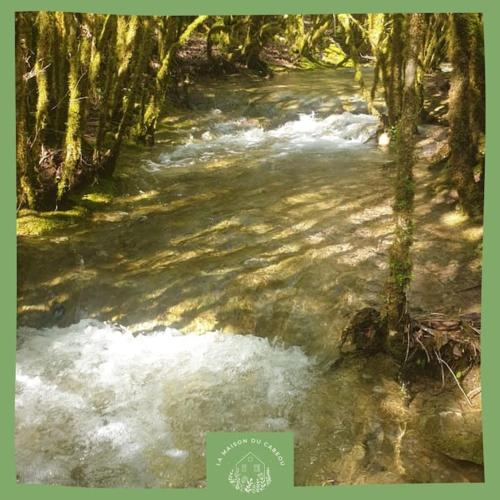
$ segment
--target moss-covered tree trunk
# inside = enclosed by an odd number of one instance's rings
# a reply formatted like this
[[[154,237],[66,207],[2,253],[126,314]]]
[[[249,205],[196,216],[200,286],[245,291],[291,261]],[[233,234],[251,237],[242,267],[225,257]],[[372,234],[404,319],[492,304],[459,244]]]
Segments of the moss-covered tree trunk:
[[[246,66],[247,68],[262,74],[268,74],[268,66],[260,57],[263,45],[263,30],[266,20],[266,16],[251,16],[251,17],[247,25],[247,29],[241,52]]]
[[[231,24],[226,24],[226,17],[221,17],[210,27],[207,33],[206,42],[207,43],[206,50],[207,58],[212,64],[216,62],[213,53],[213,49],[216,37],[217,38],[225,37],[225,45],[228,46],[229,44],[229,34],[232,28]]]
[[[367,88],[363,74],[362,67],[360,63],[360,59],[359,38],[356,30],[359,29],[356,19],[350,14],[339,14],[337,17],[344,30],[346,37],[349,52],[349,56],[353,63],[355,73],[354,77],[360,88],[363,97],[367,104],[368,112],[377,115],[379,114],[373,105],[372,94]]]
[[[68,111],[68,77],[69,63],[67,55],[67,24],[65,20],[65,14],[59,11],[53,15],[52,20],[54,23],[56,39],[54,45],[54,61],[52,74],[54,101],[54,107],[50,110],[54,112],[54,128],[59,134],[65,129]],[[64,135],[58,138],[58,144],[63,142]]]
[[[473,154],[475,159],[479,161],[481,166],[479,187],[480,205],[481,211],[484,191],[484,157],[481,148],[485,132],[485,69],[484,38],[482,18],[481,14],[471,14],[471,36],[469,65],[470,101],[470,122],[471,126]]]
[[[400,118],[402,103],[403,67],[403,53],[404,43],[403,34],[405,21],[403,14],[394,14],[392,17],[392,29],[389,48],[390,54],[385,87],[386,100],[388,113],[389,124],[394,127]]]
[[[300,35],[299,39],[300,45],[300,54],[310,60],[315,61],[317,60],[316,53],[318,44],[323,37],[326,31],[332,26],[335,21],[335,15],[320,15],[315,17],[313,25],[305,35],[303,21],[301,26],[300,23],[298,31]]]
[[[36,154],[43,155],[45,148],[47,131],[49,124],[50,86],[48,76],[50,73],[49,69],[52,64],[53,26],[52,16],[46,12],[39,12],[36,23],[38,30],[36,60],[35,67],[37,90],[37,101],[36,108],[35,129],[36,145],[35,150]]]
[[[305,49],[306,37],[304,21],[304,16],[300,15],[292,15],[287,17],[285,27],[286,25],[286,39],[293,39],[293,45],[292,50],[295,55],[299,57],[303,54]]]
[[[389,277],[387,285],[386,304],[386,313],[388,329],[388,342],[390,350],[397,351],[401,345],[401,335],[408,324],[407,299],[407,294],[411,279],[412,263],[410,251],[413,241],[413,213],[414,191],[413,169],[414,159],[415,127],[419,114],[417,84],[417,70],[423,24],[423,14],[411,14],[405,38],[407,42],[404,72],[404,81],[401,114],[397,128],[397,164],[394,201],[393,209],[395,222],[395,229],[394,240],[390,249],[389,258]]]
[[[114,123],[119,123],[123,108],[125,104],[123,96],[127,94],[126,90],[129,86],[127,84],[133,71],[133,65],[132,61],[134,53],[139,43],[140,38],[138,35],[140,28],[140,16],[118,16],[117,21],[117,32],[116,53],[117,67],[116,76],[113,80],[113,87],[111,90],[109,106],[110,112],[110,118]]]
[[[86,126],[86,122],[90,106],[90,95],[94,92],[90,85],[89,79],[91,67],[92,45],[96,28],[95,23],[95,15],[91,14],[81,14],[77,16],[78,26],[78,33],[79,37],[78,44],[78,56],[80,60],[79,74],[80,73],[78,85],[80,94],[80,127],[83,132]]]
[[[36,175],[34,168],[34,160],[31,153],[30,135],[28,119],[27,90],[27,76],[29,72],[28,62],[29,58],[28,41],[29,20],[26,18],[31,14],[23,13],[19,13],[16,17],[16,42],[15,61],[16,83],[16,157],[18,200],[19,205],[25,204],[30,208],[36,208],[36,195],[35,191]]]
[[[146,63],[150,54],[152,38],[152,21],[146,17],[142,17],[140,21],[138,28],[137,34],[139,42],[137,46],[137,50],[132,62],[132,79],[127,93],[124,99],[124,104],[118,128],[115,137],[103,166],[103,175],[110,176],[113,174],[115,167],[126,132],[130,128],[134,104],[139,93],[139,89]]]
[[[189,39],[198,28],[209,16],[202,15],[197,17],[192,21],[187,26],[176,41],[172,43],[168,48],[164,48],[165,55],[164,56],[155,78],[154,88],[150,96],[148,104],[145,108],[137,135],[139,139],[150,144],[154,142],[154,135],[157,125],[165,100],[167,81],[169,76],[170,66],[176,55],[176,53]],[[167,42],[171,42],[174,38],[169,32],[166,36]]]
[[[110,100],[116,73],[116,51],[115,49],[117,41],[117,16],[110,16],[105,24],[96,48],[97,55],[94,65],[99,64],[99,68],[103,68],[101,77],[103,86],[99,103],[98,120],[93,158],[98,168],[101,164],[105,155],[105,136],[110,127],[109,118]],[[96,67],[93,71],[99,71]],[[94,81],[98,79],[95,76]]]
[[[65,22],[67,27],[68,37],[67,45],[69,62],[68,87],[69,103],[65,139],[65,152],[57,192],[57,199],[61,200],[66,191],[71,187],[74,181],[75,172],[81,160],[82,152],[81,110],[80,75],[80,57],[78,48],[79,44],[79,28],[75,14],[65,14]]]
[[[450,138],[450,156],[449,163],[451,176],[458,194],[460,205],[467,214],[475,215],[481,212],[481,205],[479,189],[474,178],[473,168],[476,164],[477,142],[474,132],[477,125],[470,122],[475,120],[475,110],[478,105],[479,101],[471,84],[471,59],[478,56],[470,51],[473,47],[477,53],[478,47],[474,44],[475,36],[475,20],[473,14],[450,14],[450,60],[453,68],[450,85],[449,106]]]

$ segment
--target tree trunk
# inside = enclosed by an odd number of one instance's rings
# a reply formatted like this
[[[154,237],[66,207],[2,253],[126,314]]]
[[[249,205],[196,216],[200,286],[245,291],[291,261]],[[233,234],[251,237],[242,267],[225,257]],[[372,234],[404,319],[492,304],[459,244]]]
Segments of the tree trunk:
[[[139,87],[147,59],[148,59],[151,47],[152,23],[148,17],[141,18],[138,34],[140,37],[140,42],[137,47],[137,56],[133,62],[132,79],[129,90],[126,96],[121,118],[115,138],[108,155],[103,165],[103,175],[110,176],[113,174],[115,166],[125,134],[131,124],[131,117],[136,96],[137,96]]]
[[[168,49],[162,61],[159,69],[156,75],[154,88],[141,121],[141,127],[137,135],[142,141],[152,144],[154,141],[154,135],[159,117],[163,107],[167,81],[171,63],[175,57],[176,53],[189,39],[198,27],[207,19],[207,15],[201,15],[191,22],[182,33],[177,41],[172,44]]]
[[[398,123],[397,144],[397,167],[393,210],[395,221],[395,237],[389,253],[390,272],[387,286],[386,309],[388,332],[388,348],[395,353],[401,344],[401,335],[408,324],[407,303],[407,293],[411,279],[412,263],[410,251],[413,241],[413,211],[414,189],[413,172],[415,133],[415,124],[418,118],[417,69],[419,49],[422,35],[423,21],[423,14],[411,14],[405,39],[407,39],[402,106],[400,119]]]
[[[392,29],[390,45],[390,58],[388,72],[389,76],[386,87],[386,99],[388,111],[389,124],[394,127],[400,118],[402,102],[403,49],[404,45],[403,35],[404,25],[404,16],[401,14],[394,14],[392,17]]]
[[[115,50],[117,39],[116,29],[117,25],[117,16],[111,16],[107,24],[107,29],[101,37],[102,42],[98,46],[99,52],[104,56],[106,61],[103,78],[104,84],[98,115],[98,122],[93,157],[98,168],[104,157],[104,145],[106,133],[109,128],[109,109],[110,99],[116,72],[116,55]]]
[[[460,205],[465,212],[472,216],[477,215],[480,211],[480,194],[474,178],[473,169],[476,162],[475,142],[471,118],[474,112],[474,107],[477,103],[472,102],[473,97],[470,84],[470,59],[478,54],[471,54],[471,32],[473,32],[471,14],[450,14],[450,58],[453,69],[451,77],[449,100],[450,144],[450,157],[449,161],[451,176],[458,194]]]
[[[48,79],[49,69],[53,62],[51,56],[52,42],[52,22],[51,15],[46,12],[40,12],[37,16],[37,25],[38,29],[37,48],[35,68],[38,95],[37,99],[35,125],[36,141],[37,145],[34,149],[40,156],[46,142],[46,133],[48,125],[49,117],[48,113],[49,109],[49,84]]]
[[[27,39],[28,23],[26,17],[30,15],[22,12],[16,15],[16,48],[15,59],[16,81],[16,161],[18,188],[20,204],[25,204],[32,209],[36,208],[36,201],[35,182],[36,176],[34,168],[34,161],[31,153],[28,124],[27,89],[27,83],[26,76],[29,72],[28,63],[28,52]]]
[[[68,41],[67,45],[69,61],[68,90],[69,97],[68,112],[65,139],[65,155],[60,178],[58,182],[57,201],[61,200],[65,192],[73,185],[74,179],[75,171],[81,160],[81,129],[80,80],[80,59],[78,47],[78,24],[74,14],[65,14],[68,33]]]

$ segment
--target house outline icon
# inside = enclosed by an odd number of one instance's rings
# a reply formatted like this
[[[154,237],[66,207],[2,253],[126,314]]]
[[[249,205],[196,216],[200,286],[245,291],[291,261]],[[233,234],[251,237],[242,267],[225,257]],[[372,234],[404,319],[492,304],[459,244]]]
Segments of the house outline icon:
[[[257,456],[251,452],[249,452],[238,461],[235,468],[237,472],[241,475],[244,480],[261,474],[264,475],[266,471],[266,464],[261,460]],[[251,470],[246,470],[250,467]]]

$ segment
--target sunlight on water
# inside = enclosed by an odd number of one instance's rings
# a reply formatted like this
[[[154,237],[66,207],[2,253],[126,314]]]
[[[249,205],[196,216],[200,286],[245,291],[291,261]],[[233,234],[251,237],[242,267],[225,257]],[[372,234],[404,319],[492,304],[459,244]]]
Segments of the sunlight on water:
[[[19,332],[16,413],[16,457],[19,482],[92,486],[159,486],[192,487],[205,484],[204,438],[207,431],[293,430],[295,441],[295,481],[297,485],[342,483],[447,482],[482,480],[482,469],[467,462],[457,462],[432,449],[436,437],[424,425],[418,405],[412,404],[397,379],[397,369],[389,357],[354,358],[329,371],[318,366],[336,361],[341,333],[352,313],[364,307],[378,307],[387,274],[387,255],[393,232],[391,155],[370,141],[378,122],[366,113],[350,70],[277,74],[273,82],[204,82],[192,96],[193,109],[169,115],[165,120],[156,145],[143,151],[136,148],[124,150],[116,174],[120,192],[86,219],[50,236],[18,238],[18,316]],[[465,289],[481,277],[471,241],[481,238],[481,228],[461,220],[445,204],[439,209],[427,202],[416,202],[419,217],[414,255],[417,261],[412,302],[423,309],[453,313],[464,304],[464,294],[450,293],[455,285]],[[458,389],[448,404],[440,394],[428,404],[430,415],[454,411],[462,397]],[[480,296],[473,291],[468,308],[478,310]],[[277,336],[287,347],[269,341]]]
[[[98,322],[83,321],[68,328],[40,330],[24,329],[20,331],[21,346],[17,354],[16,419],[18,472],[24,482],[97,485],[111,481],[122,486],[146,485],[151,486],[192,484],[193,477],[204,477],[203,449],[205,431],[285,430],[295,405],[314,381],[314,362],[298,348],[285,348],[256,336],[226,335],[216,332],[183,335],[173,328],[152,334],[135,336],[124,329]]]

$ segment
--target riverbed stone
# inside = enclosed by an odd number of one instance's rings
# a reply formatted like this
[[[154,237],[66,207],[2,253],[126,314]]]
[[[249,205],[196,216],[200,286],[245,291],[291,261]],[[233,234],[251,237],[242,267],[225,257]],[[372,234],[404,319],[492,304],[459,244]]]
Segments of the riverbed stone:
[[[454,459],[472,462],[478,464],[483,464],[482,423],[482,417],[480,397],[476,397],[471,400],[473,406],[469,405],[461,391],[456,387],[447,386],[444,391],[440,391],[440,382],[430,382],[425,391],[420,392],[410,405],[410,410],[413,414],[418,431],[430,445],[434,449]],[[472,378],[478,377],[478,368],[468,376]],[[466,391],[471,384],[466,381],[463,385]]]

